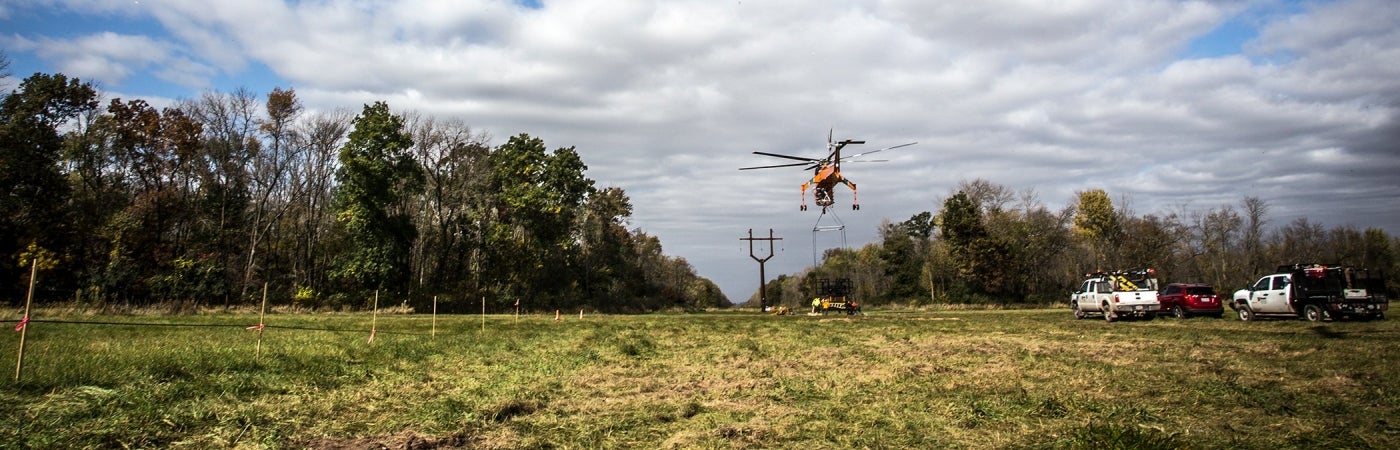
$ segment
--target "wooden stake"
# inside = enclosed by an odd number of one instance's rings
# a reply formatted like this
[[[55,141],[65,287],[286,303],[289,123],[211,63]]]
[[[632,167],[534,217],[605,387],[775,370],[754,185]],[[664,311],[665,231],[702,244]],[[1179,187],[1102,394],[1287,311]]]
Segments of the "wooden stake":
[[[437,302],[438,297],[436,295],[433,297],[432,318],[432,323],[430,335],[431,337],[435,337],[436,326],[436,322]]]
[[[379,291],[376,289],[374,296],[373,305],[372,320],[371,333],[367,343],[372,343],[374,339],[376,331],[377,325],[377,307],[379,295]]]
[[[485,330],[486,308],[485,296],[482,296],[481,299],[482,312],[481,317],[481,331],[484,332]]]
[[[22,320],[20,324],[17,328],[20,333],[20,337],[18,349],[18,355],[14,381],[17,384],[21,381],[26,337],[28,327],[27,323],[29,319],[30,310],[37,272],[38,258],[37,253],[31,261],[31,277]]]
[[[261,305],[259,323],[257,329],[257,343],[255,349],[255,358],[260,358],[261,345],[265,321],[265,312],[266,308],[268,283],[265,281],[263,289],[262,301]]]

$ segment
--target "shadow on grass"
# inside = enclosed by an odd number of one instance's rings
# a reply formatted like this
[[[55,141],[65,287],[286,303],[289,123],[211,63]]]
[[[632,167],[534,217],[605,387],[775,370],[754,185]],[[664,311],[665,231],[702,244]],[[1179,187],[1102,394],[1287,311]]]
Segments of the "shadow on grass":
[[[1322,325],[1311,327],[1313,332],[1321,337],[1328,339],[1340,339],[1345,337],[1345,333],[1333,331],[1328,326]]]

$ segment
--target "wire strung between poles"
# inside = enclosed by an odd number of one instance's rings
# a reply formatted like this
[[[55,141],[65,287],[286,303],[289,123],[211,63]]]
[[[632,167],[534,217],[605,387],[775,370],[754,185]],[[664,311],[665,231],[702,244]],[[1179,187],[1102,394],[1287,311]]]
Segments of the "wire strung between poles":
[[[841,249],[847,248],[845,229],[845,225],[832,209],[828,207],[823,207],[822,211],[813,227],[812,232],[813,264],[813,268],[818,265],[818,248],[816,240],[818,232],[836,231],[840,231]],[[829,211],[834,225],[829,225],[823,226],[822,222]]]

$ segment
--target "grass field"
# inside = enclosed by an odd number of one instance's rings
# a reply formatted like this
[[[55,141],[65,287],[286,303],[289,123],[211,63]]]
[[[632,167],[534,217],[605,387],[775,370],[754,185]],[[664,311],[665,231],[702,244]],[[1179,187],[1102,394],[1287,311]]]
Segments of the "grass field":
[[[201,326],[30,323],[23,381],[0,389],[0,448],[255,448],[842,448],[1400,448],[1400,324],[1395,321],[1316,323],[1287,320],[1246,323],[1229,318],[1107,323],[1101,320],[1075,321],[1067,309],[1012,311],[872,312],[866,317],[776,317],[734,312],[682,315],[547,317],[489,316],[458,316],[437,318],[437,337],[431,337],[428,315],[379,316],[376,340],[368,345],[368,314],[270,314],[259,357],[255,353],[257,315],[138,316],[34,315],[49,320],[158,323]],[[0,352],[13,370],[19,334],[6,331]]]

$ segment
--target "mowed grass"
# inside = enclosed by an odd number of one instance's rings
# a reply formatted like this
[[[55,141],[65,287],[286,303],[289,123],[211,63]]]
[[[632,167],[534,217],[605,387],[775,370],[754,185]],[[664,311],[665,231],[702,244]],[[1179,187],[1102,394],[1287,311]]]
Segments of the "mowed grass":
[[[255,315],[44,317],[37,319],[180,324],[201,327],[31,323],[23,381],[0,389],[0,448],[254,448],[867,448],[1400,448],[1400,325],[1395,321],[1315,323],[1287,320],[1247,323],[1228,318],[1128,322],[1076,321],[1065,309],[1016,311],[871,312],[868,316],[777,317],[735,312],[680,315],[526,317],[496,316],[464,316],[438,317],[435,338],[427,315],[379,316],[376,339],[368,344],[369,314],[270,315],[263,337],[261,357],[256,355]],[[0,341],[0,353],[13,369],[18,333]]]

